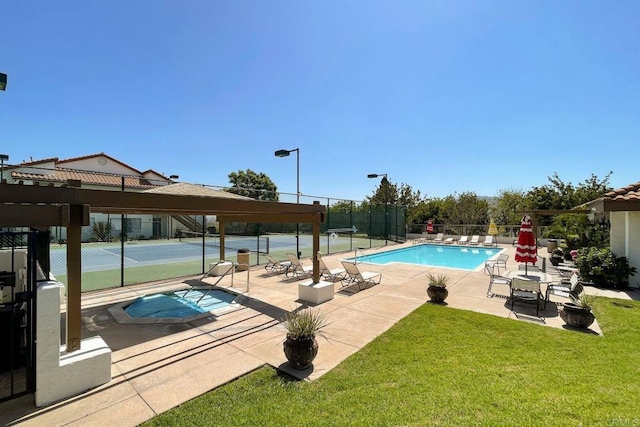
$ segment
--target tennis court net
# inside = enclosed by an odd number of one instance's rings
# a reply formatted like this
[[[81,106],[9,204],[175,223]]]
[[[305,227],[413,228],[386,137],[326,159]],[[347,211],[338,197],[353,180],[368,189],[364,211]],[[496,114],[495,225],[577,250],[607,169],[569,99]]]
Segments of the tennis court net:
[[[225,235],[224,242],[225,246],[225,250],[233,250],[248,249],[252,252],[269,253],[269,236],[247,236]],[[177,235],[179,242],[194,245],[203,246],[220,247],[220,234],[214,234],[189,231],[183,231]]]

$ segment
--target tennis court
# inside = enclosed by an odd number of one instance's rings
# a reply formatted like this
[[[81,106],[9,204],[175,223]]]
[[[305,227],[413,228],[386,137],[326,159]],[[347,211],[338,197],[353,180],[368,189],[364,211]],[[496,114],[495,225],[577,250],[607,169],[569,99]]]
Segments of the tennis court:
[[[184,237],[180,239],[148,240],[130,241],[125,243],[123,260],[125,268],[195,261],[203,259],[212,260],[219,260],[219,237],[212,235],[205,235],[204,240],[201,235],[193,237]],[[296,252],[296,235],[271,235],[259,237],[243,236],[226,237],[225,242],[226,258],[234,259],[238,249],[249,248],[253,253],[290,252]],[[121,245],[118,241],[113,243],[87,243],[82,245],[82,273],[119,269],[121,265]],[[66,246],[53,246],[50,253],[51,271],[56,277],[66,275]],[[299,244],[301,251],[307,248],[307,252],[312,249],[312,236],[306,235],[301,235]],[[349,239],[345,237],[338,237],[332,240],[332,244],[349,244]]]

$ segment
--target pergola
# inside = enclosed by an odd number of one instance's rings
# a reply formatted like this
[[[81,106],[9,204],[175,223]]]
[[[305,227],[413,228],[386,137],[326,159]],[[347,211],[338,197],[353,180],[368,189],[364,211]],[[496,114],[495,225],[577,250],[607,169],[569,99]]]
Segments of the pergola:
[[[319,283],[319,262],[317,255],[319,248],[320,224],[325,221],[326,208],[315,201],[312,205],[185,195],[142,193],[134,192],[82,189],[79,182],[73,182],[59,187],[35,185],[9,184],[3,181],[0,185],[0,227],[29,227],[37,229],[47,229],[53,226],[67,226],[67,352],[80,350],[81,331],[81,227],[89,224],[89,212],[126,214],[187,215],[216,215],[220,225],[220,260],[225,258],[224,242],[225,224],[229,222],[268,223],[312,223],[313,243],[313,283]]]

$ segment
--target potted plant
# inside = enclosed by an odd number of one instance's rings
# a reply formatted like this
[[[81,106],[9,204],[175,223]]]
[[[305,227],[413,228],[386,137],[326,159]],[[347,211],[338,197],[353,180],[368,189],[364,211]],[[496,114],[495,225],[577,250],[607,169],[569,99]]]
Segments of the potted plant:
[[[564,260],[564,252],[561,248],[557,248],[552,251],[551,257],[550,255],[549,259],[552,265],[557,266]]]
[[[448,290],[446,289],[449,279],[449,277],[440,274],[436,275],[429,273],[427,277],[428,279],[428,284],[427,293],[431,301],[435,303],[443,303],[448,295]]]
[[[593,303],[595,298],[592,296],[582,292],[577,297],[571,296],[572,302],[566,303],[560,312],[560,316],[567,325],[576,328],[587,328],[594,322],[595,317],[591,311]]]
[[[310,366],[317,354],[318,350],[318,344],[316,339],[316,335],[320,335],[324,336],[323,330],[327,325],[326,317],[318,311],[314,311],[310,309],[304,309],[288,312],[283,322],[287,332],[286,339],[283,345],[285,355],[291,367],[295,369],[305,369]]]

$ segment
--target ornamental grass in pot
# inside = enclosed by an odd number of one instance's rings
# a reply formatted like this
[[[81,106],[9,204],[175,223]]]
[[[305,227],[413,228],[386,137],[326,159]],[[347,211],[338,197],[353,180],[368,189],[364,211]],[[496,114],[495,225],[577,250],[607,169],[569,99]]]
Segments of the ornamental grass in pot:
[[[444,275],[439,274],[435,275],[429,273],[427,277],[428,283],[427,293],[431,301],[435,303],[443,303],[448,295],[447,285],[449,281],[449,277]]]
[[[283,322],[287,333],[283,346],[285,355],[291,367],[295,369],[306,369],[311,365],[317,354],[318,350],[318,344],[316,339],[316,335],[324,336],[323,330],[328,324],[324,315],[317,310],[304,309],[288,312]]]
[[[577,297],[571,296],[571,302],[565,304],[559,314],[563,321],[569,326],[582,329],[588,328],[596,319],[591,310],[595,297],[582,292]]]

